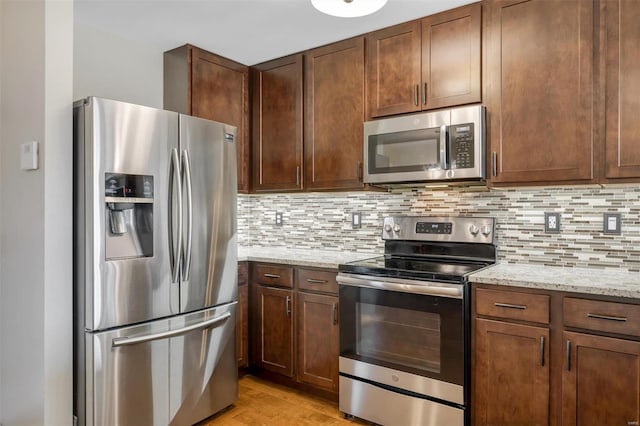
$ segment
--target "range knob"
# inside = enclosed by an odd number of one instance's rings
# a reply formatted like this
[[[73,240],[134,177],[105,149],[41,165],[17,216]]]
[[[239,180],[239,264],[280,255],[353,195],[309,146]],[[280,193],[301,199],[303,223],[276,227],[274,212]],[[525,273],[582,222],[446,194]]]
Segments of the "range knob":
[[[400,226],[397,224],[396,223],[393,227],[394,232],[400,232]]]
[[[388,223],[384,225],[384,229],[387,233],[391,232],[392,228],[391,224],[388,224]]]
[[[488,225],[484,225],[483,227],[482,225],[481,231],[483,235],[488,236],[491,232],[491,227]]]
[[[476,236],[479,232],[479,230],[478,226],[474,225],[472,225],[469,227],[469,231],[472,235]]]

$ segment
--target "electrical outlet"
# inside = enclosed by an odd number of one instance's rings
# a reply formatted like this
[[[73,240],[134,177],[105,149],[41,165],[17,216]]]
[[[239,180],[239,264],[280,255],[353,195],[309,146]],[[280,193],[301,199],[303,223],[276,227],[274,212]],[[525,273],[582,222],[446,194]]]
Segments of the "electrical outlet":
[[[551,213],[545,212],[545,233],[560,233],[560,213]]]
[[[282,226],[283,224],[283,213],[281,212],[276,212],[275,217],[275,225],[278,226]]]
[[[353,212],[352,215],[352,228],[354,229],[361,228],[361,213],[359,212]]]
[[[604,213],[603,218],[603,233],[608,234],[621,235],[621,214],[617,213]]]

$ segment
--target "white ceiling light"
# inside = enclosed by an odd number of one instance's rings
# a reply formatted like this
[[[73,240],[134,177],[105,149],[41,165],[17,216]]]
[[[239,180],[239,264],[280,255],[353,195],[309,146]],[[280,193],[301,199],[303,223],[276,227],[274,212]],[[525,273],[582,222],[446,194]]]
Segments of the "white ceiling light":
[[[313,6],[318,10],[326,14],[339,17],[358,17],[371,14],[379,10],[386,4],[387,0],[311,0]]]

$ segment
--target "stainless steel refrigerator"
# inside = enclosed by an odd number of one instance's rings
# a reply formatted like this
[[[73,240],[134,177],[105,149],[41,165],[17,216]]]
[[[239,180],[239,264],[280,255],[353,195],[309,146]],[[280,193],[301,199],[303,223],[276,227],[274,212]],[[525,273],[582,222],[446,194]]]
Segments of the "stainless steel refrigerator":
[[[74,224],[74,316],[75,414],[80,425],[191,425],[232,404],[237,399],[237,379],[235,335],[237,292],[236,165],[235,127],[167,111],[105,99],[91,97],[74,103]]]

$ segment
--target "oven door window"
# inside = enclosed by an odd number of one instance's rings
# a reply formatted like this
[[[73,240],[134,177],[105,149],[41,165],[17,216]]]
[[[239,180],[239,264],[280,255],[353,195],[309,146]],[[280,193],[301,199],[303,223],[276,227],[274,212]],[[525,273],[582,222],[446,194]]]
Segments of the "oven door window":
[[[464,377],[464,313],[463,300],[357,287],[340,286],[340,355],[360,361],[432,378],[456,384],[463,385]]]
[[[441,156],[440,138],[441,128],[431,128],[375,135],[368,136],[368,153],[369,173],[376,174],[408,172],[417,172],[441,169],[443,160]]]

